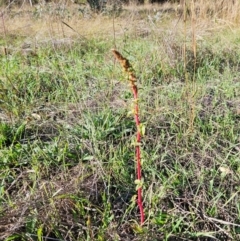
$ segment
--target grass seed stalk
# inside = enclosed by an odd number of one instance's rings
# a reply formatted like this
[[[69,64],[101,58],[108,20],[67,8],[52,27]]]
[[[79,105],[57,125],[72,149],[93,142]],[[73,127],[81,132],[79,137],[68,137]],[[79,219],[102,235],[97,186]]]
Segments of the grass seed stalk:
[[[124,58],[117,50],[113,49],[112,50],[112,51],[115,57],[120,63],[123,68],[124,72],[126,72],[128,76],[128,80],[130,83],[134,99],[134,112],[133,110],[137,130],[136,145],[135,143],[136,149],[136,154],[137,174],[137,182],[136,180],[138,194],[137,201],[140,213],[140,224],[143,225],[144,221],[144,213],[142,199],[142,191],[141,170],[141,155],[140,151],[141,135],[141,125],[139,117],[138,93],[137,83],[136,85],[137,79],[134,70],[131,65],[128,59]]]

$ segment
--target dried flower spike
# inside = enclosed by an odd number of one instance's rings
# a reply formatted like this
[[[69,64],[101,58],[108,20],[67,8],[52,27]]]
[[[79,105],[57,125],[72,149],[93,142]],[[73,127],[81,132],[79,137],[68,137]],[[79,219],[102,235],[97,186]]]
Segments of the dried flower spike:
[[[142,199],[142,188],[141,171],[141,156],[140,152],[141,132],[141,124],[139,118],[138,94],[138,89],[136,83],[137,79],[133,69],[128,59],[124,58],[117,50],[113,49],[112,50],[112,51],[117,60],[119,61],[122,66],[124,71],[128,74],[128,79],[130,82],[134,98],[134,109],[133,111],[136,125],[137,129],[137,134],[135,148],[136,153],[137,169],[137,183],[141,183],[141,185],[137,185],[137,193],[138,191],[137,201],[140,212],[140,222],[142,226],[144,222],[144,213]]]

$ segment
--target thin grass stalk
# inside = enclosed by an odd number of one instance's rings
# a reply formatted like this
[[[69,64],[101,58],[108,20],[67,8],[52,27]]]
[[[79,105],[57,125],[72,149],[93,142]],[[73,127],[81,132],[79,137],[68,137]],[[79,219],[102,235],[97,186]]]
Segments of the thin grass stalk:
[[[193,133],[194,127],[194,122],[196,114],[196,110],[194,96],[196,92],[196,87],[195,82],[197,63],[197,50],[196,31],[196,23],[195,4],[195,0],[192,0],[191,3],[191,19],[192,37],[192,48],[194,59],[193,75],[191,83],[192,86],[190,95],[189,96],[190,114],[189,129],[191,133]]]
[[[187,33],[186,27],[187,15],[186,0],[183,0],[182,4],[183,6],[182,5],[183,11],[183,15],[184,31],[184,37],[183,50],[183,54],[182,52],[183,56],[184,69],[185,77],[185,81],[189,80],[188,79],[186,75],[187,75],[186,70],[187,69],[186,64],[186,34],[187,36],[186,31]]]
[[[194,0],[192,0],[191,5],[191,20],[192,36],[192,47],[194,58],[194,79],[195,77],[196,69],[197,55],[197,51],[196,34],[196,19],[195,8],[195,4]]]
[[[112,50],[112,51],[115,57],[120,63],[122,65],[123,69],[128,75],[128,79],[130,83],[132,91],[134,98],[134,117],[137,129],[136,144],[136,150],[135,148],[136,154],[137,174],[137,179],[139,184],[137,188],[138,195],[137,196],[137,203],[139,208],[140,214],[140,224],[143,225],[144,221],[144,212],[142,200],[142,193],[141,172],[141,154],[140,150],[141,138],[141,123],[139,117],[138,93],[138,89],[136,83],[137,79],[133,69],[128,59],[124,58],[117,50],[113,49]]]

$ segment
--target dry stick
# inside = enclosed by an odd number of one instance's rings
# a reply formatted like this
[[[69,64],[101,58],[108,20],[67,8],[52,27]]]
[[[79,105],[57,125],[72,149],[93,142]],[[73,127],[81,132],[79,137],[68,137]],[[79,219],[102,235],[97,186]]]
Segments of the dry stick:
[[[1,12],[2,24],[4,32],[4,36],[6,39],[7,33],[5,25],[4,16],[4,12],[3,11]]]
[[[112,50],[112,51],[115,57],[120,63],[122,66],[124,70],[128,75],[128,79],[131,85],[132,90],[134,98],[134,105],[135,103],[134,110],[134,116],[137,129],[136,147],[136,151],[137,171],[137,180],[138,180],[140,184],[137,190],[138,192],[138,199],[137,201],[140,212],[140,224],[143,225],[144,221],[144,213],[142,199],[142,189],[141,184],[142,186],[141,179],[141,156],[140,149],[141,135],[139,115],[138,98],[138,89],[136,83],[137,79],[133,69],[129,61],[120,54],[117,50],[113,49]]]

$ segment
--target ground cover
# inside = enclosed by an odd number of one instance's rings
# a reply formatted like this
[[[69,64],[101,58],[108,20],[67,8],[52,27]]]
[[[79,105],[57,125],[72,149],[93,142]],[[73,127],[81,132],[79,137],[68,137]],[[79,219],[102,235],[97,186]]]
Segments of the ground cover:
[[[218,11],[208,11],[197,6],[194,12],[185,8],[174,4],[123,7],[122,12],[96,14],[81,5],[51,3],[42,6],[7,9],[1,22],[0,87],[0,239],[5,240],[193,240],[240,240],[240,151],[240,46],[240,31],[236,12],[220,6]],[[130,60],[138,77],[140,118],[146,129],[141,143],[143,178],[143,202],[146,218],[144,226],[139,226],[139,212],[136,201],[134,142],[136,130],[132,113],[132,95],[124,74],[112,55],[111,48],[116,48]]]

